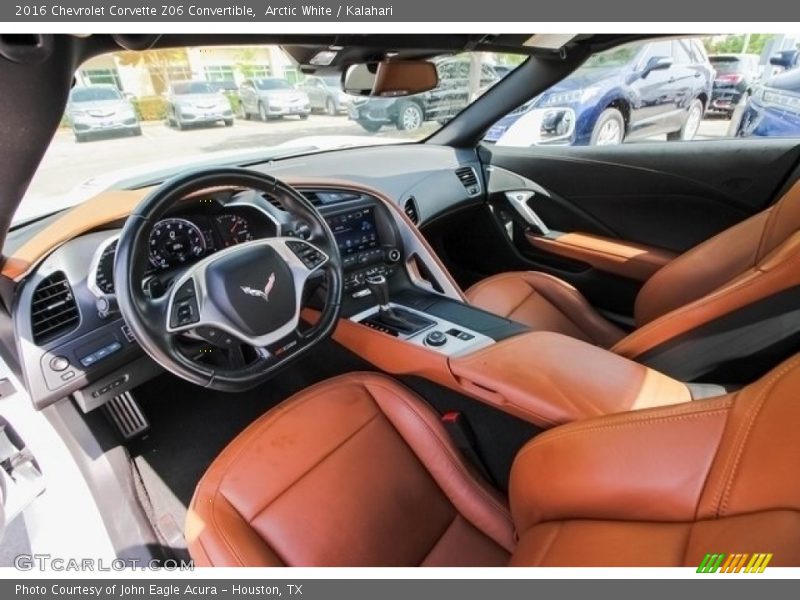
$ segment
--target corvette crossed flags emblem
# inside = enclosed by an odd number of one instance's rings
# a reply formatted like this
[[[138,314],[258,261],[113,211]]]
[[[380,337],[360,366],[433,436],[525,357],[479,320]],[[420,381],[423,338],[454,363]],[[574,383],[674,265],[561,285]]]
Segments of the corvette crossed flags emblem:
[[[240,289],[246,294],[256,297],[262,298],[265,302],[269,302],[269,296],[275,284],[276,278],[274,271],[270,275],[263,290],[253,288],[249,286],[240,286]]]

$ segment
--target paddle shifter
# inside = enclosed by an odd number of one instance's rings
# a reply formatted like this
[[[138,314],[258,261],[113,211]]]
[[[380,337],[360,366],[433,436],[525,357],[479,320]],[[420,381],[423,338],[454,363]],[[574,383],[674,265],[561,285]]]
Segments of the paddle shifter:
[[[401,308],[390,306],[389,287],[386,277],[381,275],[366,276],[365,283],[378,304],[378,311],[366,320],[395,335],[400,334],[411,335],[433,324],[433,322]]]

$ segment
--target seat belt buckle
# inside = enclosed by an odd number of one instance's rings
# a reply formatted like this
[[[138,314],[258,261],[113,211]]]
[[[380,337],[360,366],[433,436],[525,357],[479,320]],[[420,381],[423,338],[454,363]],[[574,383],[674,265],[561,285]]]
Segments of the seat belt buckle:
[[[489,483],[494,481],[482,460],[478,451],[477,439],[471,427],[463,414],[457,411],[447,411],[441,417],[441,422],[452,441],[462,454]]]
[[[441,420],[442,424],[456,446],[461,450],[467,449],[474,450],[476,443],[475,435],[468,423],[461,413],[456,411],[448,411],[442,415]]]

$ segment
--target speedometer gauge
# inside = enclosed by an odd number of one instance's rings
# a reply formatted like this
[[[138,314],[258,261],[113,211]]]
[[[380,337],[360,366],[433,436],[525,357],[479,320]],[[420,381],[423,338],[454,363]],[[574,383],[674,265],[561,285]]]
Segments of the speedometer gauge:
[[[251,241],[253,237],[250,231],[248,221],[241,216],[230,214],[225,214],[217,217],[216,220],[219,228],[220,234],[224,242],[225,247],[236,245],[244,242]]]
[[[151,262],[158,268],[166,268],[182,264],[190,260],[198,258],[206,252],[206,243],[202,231],[195,225],[188,220],[177,218],[171,218],[157,222],[149,236],[150,258]]]

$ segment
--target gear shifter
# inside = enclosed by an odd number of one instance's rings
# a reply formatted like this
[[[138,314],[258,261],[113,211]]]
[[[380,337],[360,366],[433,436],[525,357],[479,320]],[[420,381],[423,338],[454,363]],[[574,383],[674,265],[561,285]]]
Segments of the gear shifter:
[[[404,310],[391,307],[390,303],[388,283],[385,276],[381,275],[366,276],[365,282],[371,293],[375,298],[378,305],[378,313],[369,319],[397,333],[411,334],[428,326],[431,322]]]
[[[386,311],[392,311],[389,302],[389,292],[388,283],[385,276],[381,275],[374,275],[366,277],[365,282],[372,295],[374,296],[381,312]]]

